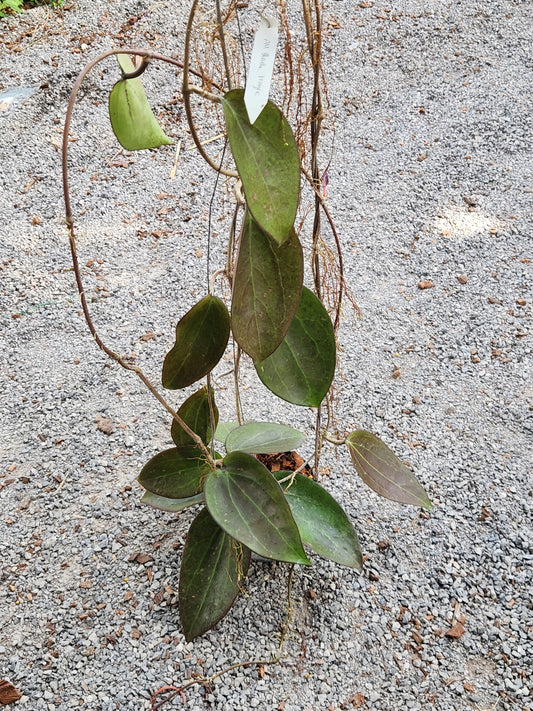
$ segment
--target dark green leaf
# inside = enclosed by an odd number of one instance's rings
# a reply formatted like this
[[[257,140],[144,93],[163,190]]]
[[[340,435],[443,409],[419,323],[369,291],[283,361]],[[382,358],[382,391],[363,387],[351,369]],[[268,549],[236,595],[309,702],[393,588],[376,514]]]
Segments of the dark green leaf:
[[[279,245],[266,234],[247,210],[244,218],[236,267],[234,276],[231,320],[233,333],[241,348],[255,360],[263,360],[277,348],[285,336],[300,302],[303,277],[303,264],[302,247],[293,229],[284,245]]]
[[[194,432],[201,437],[202,441],[207,444],[211,441],[212,435],[211,420],[207,388],[203,387],[192,395],[182,404],[177,413]],[[174,419],[171,426],[171,435],[176,446],[195,444],[192,439]],[[216,429],[219,414],[212,395],[214,424]]]
[[[250,559],[250,550],[233,539],[217,525],[207,510],[203,509],[194,520],[189,530],[183,553],[180,575],[179,592],[179,601],[180,615],[186,640],[190,641],[214,626],[228,612],[240,590],[248,570]]]
[[[180,511],[187,507],[204,502],[203,492],[190,497],[177,499],[160,496],[146,490],[144,494],[140,500],[140,503],[147,505],[153,508],[168,512],[175,513]]]
[[[362,555],[358,539],[353,527],[343,509],[327,491],[314,481],[298,473],[291,486],[286,490],[287,483],[281,485],[290,506],[303,543],[309,546],[320,555],[343,565],[354,568],[361,569],[362,565]],[[273,475],[278,481],[291,475],[291,472],[277,472]]]
[[[217,427],[215,433],[214,438],[215,440],[224,444],[230,432],[235,428],[239,427],[239,423],[235,421],[230,422],[220,422]]]
[[[113,130],[121,145],[128,150],[136,150],[152,148],[172,143],[160,127],[149,105],[140,78],[117,81],[110,94],[109,101],[109,114]],[[117,55],[119,63],[124,72],[129,73],[134,72],[134,65],[128,55]]]
[[[300,167],[298,150],[290,126],[278,108],[269,101],[253,125],[250,124],[244,101],[244,90],[236,89],[227,93],[222,100],[230,145],[243,186],[248,207],[261,227],[278,242],[282,243],[288,238],[295,219],[298,204]]]
[[[279,397],[293,404],[318,407],[328,391],[334,376],[336,361],[336,347],[334,331],[329,315],[323,305],[313,292],[303,286],[300,304],[287,333],[280,346],[266,359],[255,363],[258,375],[267,388]]]
[[[287,426],[275,423],[259,422],[245,424],[231,431],[228,436],[225,443],[227,452],[238,451],[258,454],[290,451],[297,448],[305,438],[303,434]]]
[[[414,475],[379,438],[365,431],[356,431],[349,435],[346,440],[354,466],[360,476],[367,485],[383,497],[399,502],[431,509],[431,503],[424,490]]]
[[[222,357],[229,338],[230,324],[229,314],[225,305],[218,297],[207,295],[187,312],[179,322],[176,328],[176,339],[174,347],[167,353],[164,361],[162,375],[162,383],[165,388],[172,389],[184,388],[200,379],[212,370]]]
[[[173,499],[181,499],[194,496],[202,491],[203,483],[210,469],[201,451],[194,446],[182,446],[163,451],[154,456],[143,468],[138,478],[139,483],[147,490],[160,496]]]
[[[310,564],[303,548],[298,530],[286,499],[279,485],[264,465],[252,456],[241,452],[232,452],[224,458],[222,468],[213,470],[208,477],[204,488],[207,506],[214,519],[226,532],[263,557],[294,563]]]

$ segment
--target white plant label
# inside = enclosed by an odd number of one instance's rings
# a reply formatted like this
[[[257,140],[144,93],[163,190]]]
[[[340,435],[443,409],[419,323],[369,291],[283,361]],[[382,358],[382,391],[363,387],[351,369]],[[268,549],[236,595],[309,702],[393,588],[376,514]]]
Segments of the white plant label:
[[[261,22],[256,32],[253,46],[249,72],[245,89],[244,100],[250,122],[253,124],[265,106],[268,100],[273,71],[278,38],[278,22],[277,18],[262,16]]]

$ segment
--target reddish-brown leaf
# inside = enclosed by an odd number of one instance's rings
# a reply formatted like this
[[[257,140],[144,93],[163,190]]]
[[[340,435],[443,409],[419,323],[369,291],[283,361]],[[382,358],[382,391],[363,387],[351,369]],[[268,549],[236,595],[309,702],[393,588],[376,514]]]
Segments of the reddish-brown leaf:
[[[141,553],[136,556],[136,562],[140,564],[144,564],[148,562],[151,562],[155,559],[149,554],[143,554]]]
[[[6,680],[0,680],[0,704],[6,705],[17,701],[22,697],[21,693],[17,690],[15,686]]]
[[[445,633],[447,637],[457,639],[463,636],[465,629],[461,621],[456,621],[449,630]]]

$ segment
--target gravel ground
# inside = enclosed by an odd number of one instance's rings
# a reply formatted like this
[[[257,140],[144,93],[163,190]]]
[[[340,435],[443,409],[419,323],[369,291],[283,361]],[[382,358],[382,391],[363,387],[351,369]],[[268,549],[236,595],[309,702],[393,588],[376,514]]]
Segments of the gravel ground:
[[[531,166],[532,6],[526,0],[328,1],[325,58],[329,81],[330,121],[336,122],[335,151],[329,171],[328,200],[343,239],[347,276],[363,315],[359,321],[346,310],[341,337],[343,379],[339,381],[338,412],[341,427],[369,429],[382,437],[414,468],[436,505],[429,515],[379,499],[356,479],[345,456],[329,451],[323,460],[325,485],[343,502],[360,535],[367,563],[361,575],[313,557],[313,568],[296,570],[293,594],[294,615],[281,664],[233,671],[206,688],[188,690],[186,708],[242,711],[255,708],[285,711],[435,709],[532,709],[533,703],[531,399]],[[68,93],[82,64],[102,49],[127,41],[173,53],[182,47],[185,9],[168,3],[82,1],[59,13],[42,7],[0,22],[0,165],[0,381],[4,395],[0,402],[0,679],[10,680],[24,696],[7,710],[146,709],[155,689],[250,658],[267,658],[276,649],[286,609],[286,567],[254,562],[244,595],[218,627],[190,645],[184,641],[178,620],[176,594],[180,554],[191,513],[173,516],[139,507],[140,488],[134,479],[143,463],[169,441],[169,420],[133,378],[105,360],[92,341],[79,311],[63,222],[58,148]],[[106,92],[116,76],[111,62],[89,79],[73,125],[72,155],[74,210],[79,216],[79,250],[95,319],[103,335],[157,377],[157,367],[172,341],[175,322],[204,292],[206,212],[212,188],[183,128],[176,72],[155,66],[147,78],[148,90],[161,89],[154,104],[172,136],[184,141],[176,178],[170,178],[175,148],[134,155],[119,151],[105,117]],[[293,422],[311,431],[312,415],[279,407],[245,372],[244,406],[257,417]],[[24,87],[34,91],[10,103],[4,92]],[[213,235],[213,259],[221,257],[223,238]],[[219,378],[219,405],[230,396]],[[227,211],[224,202],[216,207],[216,220]],[[102,418],[112,421],[111,432],[103,432]]]

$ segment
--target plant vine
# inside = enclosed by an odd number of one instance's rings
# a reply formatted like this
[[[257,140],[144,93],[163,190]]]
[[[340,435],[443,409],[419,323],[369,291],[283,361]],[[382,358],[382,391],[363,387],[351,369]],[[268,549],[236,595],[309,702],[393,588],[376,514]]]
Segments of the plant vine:
[[[153,456],[137,477],[145,491],[141,503],[172,513],[197,505],[203,506],[190,527],[182,554],[179,600],[181,620],[186,640],[192,640],[217,624],[233,605],[247,575],[252,553],[289,564],[288,611],[277,656],[269,661],[253,660],[235,664],[211,676],[195,679],[181,686],[163,687],[151,697],[154,711],[195,685],[207,685],[235,668],[278,663],[291,618],[291,588],[295,564],[312,565],[305,548],[347,567],[361,568],[362,556],[356,532],[341,505],[316,481],[323,444],[345,447],[358,476],[379,494],[394,501],[430,508],[430,500],[415,477],[377,436],[359,429],[340,437],[333,425],[333,383],[337,361],[337,341],[344,297],[354,301],[345,282],[341,240],[325,198],[326,171],[320,171],[319,148],[325,117],[325,82],[321,56],[323,36],[322,0],[301,0],[306,46],[297,54],[291,43],[289,14],[285,0],[276,0],[285,43],[283,69],[285,93],[282,102],[288,115],[296,99],[296,130],[276,103],[266,100],[255,121],[251,121],[245,88],[237,86],[240,73],[232,63],[227,22],[237,20],[239,52],[244,53],[238,2],[230,0],[224,15],[221,0],[211,0],[216,22],[213,38],[220,50],[222,81],[207,75],[207,67],[192,68],[193,42],[201,1],[190,0],[182,61],[142,48],[108,49],[86,65],[75,82],[67,108],[63,138],[62,167],[66,220],[75,278],[85,320],[97,347],[124,369],[133,372],[172,417],[171,437],[174,446]],[[69,132],[76,98],[87,73],[110,56],[117,56],[121,75],[110,94],[109,115],[117,140],[128,150],[152,149],[171,142],[161,129],[146,99],[140,78],[156,60],[182,69],[182,98],[190,134],[202,159],[216,172],[208,214],[206,294],[177,322],[175,342],[163,361],[161,383],[166,390],[183,390],[205,378],[205,384],[175,409],[140,368],[106,345],[91,318],[79,264],[68,177]],[[240,365],[243,357],[249,358],[262,384],[281,400],[316,410],[314,450],[307,460],[281,471],[266,467],[263,458],[298,449],[306,436],[285,424],[250,421],[244,414],[240,391]],[[212,271],[211,252],[213,206],[221,175],[230,180],[236,200],[229,231],[225,264]],[[193,93],[214,106],[223,129],[224,144],[219,160],[213,159],[201,141],[191,99]],[[237,422],[219,420],[213,372],[229,346],[233,351],[233,381]],[[305,287],[303,249],[305,211],[301,208],[300,176],[308,183],[313,203],[309,251],[313,290]],[[224,276],[232,289],[231,310],[214,294],[217,277]],[[304,59],[310,67],[310,110],[303,110]],[[325,224],[331,232],[333,247],[322,237]],[[216,441],[225,447],[225,457],[216,452]],[[315,477],[304,476],[312,461]],[[243,58],[243,72],[247,83],[251,81]],[[191,75],[201,79],[201,86],[191,81]]]

